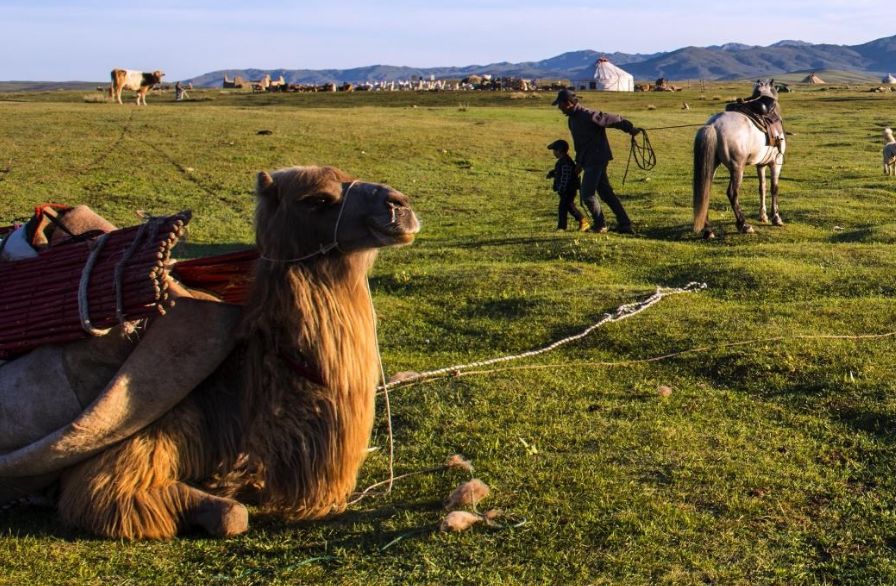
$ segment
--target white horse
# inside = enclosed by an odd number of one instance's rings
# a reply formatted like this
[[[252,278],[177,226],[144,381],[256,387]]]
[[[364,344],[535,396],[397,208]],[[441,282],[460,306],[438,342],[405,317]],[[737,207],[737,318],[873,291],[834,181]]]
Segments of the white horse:
[[[759,179],[760,211],[759,218],[762,223],[768,223],[766,209],[766,184],[765,167],[771,168],[772,223],[777,226],[784,225],[778,207],[778,185],[784,158],[785,146],[783,126],[776,132],[773,141],[746,114],[736,110],[749,110],[759,113],[777,113],[780,120],[780,114],[774,80],[757,81],[752,98],[730,111],[722,112],[711,117],[706,124],[697,131],[694,144],[694,169],[693,186],[694,232],[703,232],[704,238],[711,238],[715,236],[708,220],[709,199],[712,181],[717,167],[722,164],[728,168],[730,175],[727,194],[736,218],[738,229],[743,233],[754,233],[753,228],[747,223],[738,201],[738,194],[743,178],[744,169],[748,165],[756,165]]]

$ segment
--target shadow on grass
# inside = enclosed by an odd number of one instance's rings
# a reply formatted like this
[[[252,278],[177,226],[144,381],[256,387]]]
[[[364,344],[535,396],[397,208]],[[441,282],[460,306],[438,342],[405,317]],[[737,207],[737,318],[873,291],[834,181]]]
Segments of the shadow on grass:
[[[439,519],[444,512],[441,501],[430,500],[411,503],[389,504],[370,510],[346,512],[332,518],[314,521],[288,522],[272,515],[251,511],[249,531],[243,536],[251,540],[259,534],[283,536],[304,529],[319,531],[337,531],[347,537],[336,541],[328,540],[328,547],[341,547],[368,552],[377,552],[404,538],[428,534],[439,529],[436,523],[387,531],[382,526],[385,522],[399,518],[400,514],[413,512],[438,513]],[[53,508],[22,506],[0,513],[0,532],[4,537],[23,538],[51,538],[69,542],[82,541],[107,542],[112,540],[64,526]],[[239,537],[232,540],[234,544],[230,549],[244,550],[248,554],[264,557],[270,549],[264,544],[256,549],[252,540],[241,544]],[[196,541],[215,539],[196,527],[183,532],[177,539]],[[318,552],[320,545],[316,543],[307,547],[297,546],[295,550],[304,550],[310,555]],[[364,531],[352,530],[356,525],[365,527]]]
[[[440,518],[444,513],[442,502],[437,499],[395,504],[386,504],[374,509],[358,511],[349,511],[332,518],[322,520],[290,523],[284,522],[273,516],[257,515],[251,517],[250,535],[252,529],[263,530],[266,534],[282,536],[306,528],[312,530],[344,535],[341,539],[327,540],[327,549],[342,548],[369,553],[375,553],[383,550],[403,539],[425,535],[438,530],[438,526],[436,522],[414,527],[404,527],[400,529],[385,529],[383,525],[400,517],[402,513],[435,513]],[[317,543],[303,548],[309,555],[319,552],[321,544]],[[359,531],[354,527],[364,527]]]
[[[52,538],[67,541],[90,540],[99,540],[101,539],[88,533],[72,529],[64,525],[57,515],[55,509],[45,507],[23,506],[17,506],[5,512],[0,512],[0,531],[4,537],[25,538]]]
[[[638,230],[638,235],[647,238],[655,240],[672,241],[697,241],[702,240],[701,235],[694,233],[691,225],[658,226],[645,228]]]
[[[729,356],[721,356],[702,363],[695,358],[689,362],[688,370],[698,375],[714,388],[728,388],[748,396],[772,400],[778,404],[793,406],[799,411],[809,410],[820,417],[849,428],[853,432],[869,435],[884,445],[896,445],[896,414],[891,410],[873,407],[876,400],[868,395],[868,390],[857,390],[845,395],[843,389],[823,373],[812,375],[791,372],[786,365],[771,367],[758,361],[752,361],[744,354],[733,354]],[[889,462],[885,466],[891,468],[891,450],[881,451],[881,457]],[[769,385],[770,380],[777,380],[777,384]],[[870,466],[870,461],[866,458],[865,464]]]
[[[884,443],[889,444],[896,443],[896,436],[894,432],[896,428],[896,415],[889,413],[875,410],[841,406],[833,415],[834,419],[857,431],[869,434]]]
[[[556,241],[556,237],[515,237],[513,238],[486,238],[475,240],[465,240],[461,243],[455,239],[425,239],[425,244],[428,246],[440,247],[445,246],[462,249],[477,249],[485,247],[518,246],[516,245],[530,245],[538,243],[552,243]]]
[[[854,229],[847,231],[837,232],[830,236],[828,240],[833,243],[861,243],[872,239],[874,232],[872,225],[862,225]]]

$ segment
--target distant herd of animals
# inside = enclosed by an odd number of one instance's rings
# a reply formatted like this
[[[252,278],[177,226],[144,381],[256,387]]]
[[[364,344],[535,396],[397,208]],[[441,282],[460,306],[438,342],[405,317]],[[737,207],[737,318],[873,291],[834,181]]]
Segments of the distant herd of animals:
[[[553,91],[574,86],[583,89],[595,89],[595,82],[544,79],[538,80],[510,76],[470,75],[458,80],[441,80],[417,78],[410,80],[396,80],[354,83],[346,82],[339,84],[328,82],[320,84],[298,83],[287,83],[282,74],[275,80],[268,73],[258,80],[248,80],[239,75],[230,78],[225,73],[222,83],[222,89],[250,89],[254,92],[337,92],[390,91],[457,91],[468,90]],[[145,94],[162,83],[163,71],[144,72],[134,70],[114,69],[111,73],[111,84],[107,94],[121,104],[121,93],[123,89],[137,92],[137,105],[145,105]],[[662,77],[653,83],[638,84],[633,87],[635,92],[674,92],[683,90]],[[98,91],[107,91],[102,87],[97,87]],[[192,83],[187,87],[192,90]]]

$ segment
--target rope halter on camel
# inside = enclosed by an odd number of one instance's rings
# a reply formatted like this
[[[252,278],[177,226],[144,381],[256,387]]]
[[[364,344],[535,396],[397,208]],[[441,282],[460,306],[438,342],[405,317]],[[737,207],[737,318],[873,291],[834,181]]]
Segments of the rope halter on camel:
[[[334,228],[333,238],[330,243],[321,243],[316,251],[300,257],[285,259],[276,259],[260,254],[258,258],[270,262],[280,262],[290,264],[301,262],[320,255],[325,255],[335,249],[344,252],[339,245],[338,234],[343,213],[348,196],[352,189],[359,181],[355,179],[343,188],[341,201],[339,210]]]

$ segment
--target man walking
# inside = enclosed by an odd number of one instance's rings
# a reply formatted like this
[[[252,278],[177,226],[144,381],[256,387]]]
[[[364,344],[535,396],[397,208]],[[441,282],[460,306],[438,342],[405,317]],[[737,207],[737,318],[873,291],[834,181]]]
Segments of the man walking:
[[[575,162],[583,171],[580,190],[582,201],[592,215],[594,221],[591,230],[595,232],[607,232],[606,221],[595,193],[611,208],[617,220],[617,230],[621,233],[633,234],[631,222],[619,199],[615,194],[607,176],[607,167],[613,157],[606,133],[606,128],[615,128],[634,136],[642,131],[620,115],[591,110],[580,105],[574,91],[565,89],[559,91],[557,97],[552,104],[557,106],[568,118],[568,124],[572,137],[576,153]]]

